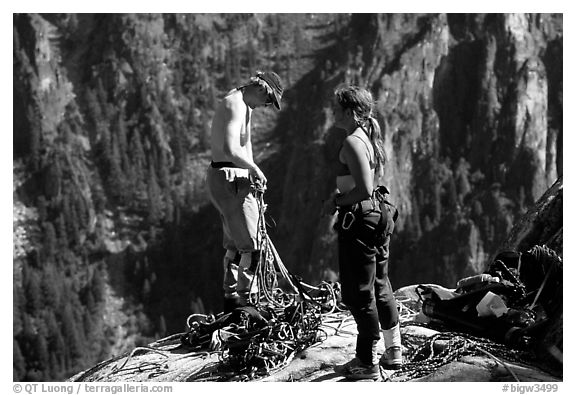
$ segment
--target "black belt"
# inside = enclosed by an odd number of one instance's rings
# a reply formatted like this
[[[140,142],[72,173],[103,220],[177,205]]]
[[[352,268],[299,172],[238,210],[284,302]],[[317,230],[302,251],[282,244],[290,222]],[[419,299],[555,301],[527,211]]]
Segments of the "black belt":
[[[220,169],[225,167],[234,168],[241,168],[232,162],[216,162],[212,161],[211,163],[211,167],[213,168]]]
[[[353,212],[359,210],[362,212],[366,212],[378,208],[378,203],[376,202],[371,198],[369,198],[351,205],[345,206],[339,206],[338,209],[341,212]]]

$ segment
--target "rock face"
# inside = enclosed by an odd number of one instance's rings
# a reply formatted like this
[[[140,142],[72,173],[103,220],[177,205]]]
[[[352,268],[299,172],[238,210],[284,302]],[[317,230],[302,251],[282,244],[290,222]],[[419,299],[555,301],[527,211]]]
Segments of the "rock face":
[[[561,177],[554,184],[538,201],[515,225],[507,238],[501,245],[500,250],[508,250],[527,251],[532,245],[543,245],[548,247],[561,257],[563,256],[563,178]],[[546,334],[538,344],[537,351],[540,358],[557,371],[562,371],[563,339],[563,301],[562,297],[563,283],[561,279],[560,282],[552,285],[556,288],[556,296],[552,302],[554,306],[551,322],[546,329]]]
[[[510,249],[521,251],[525,251],[534,245],[545,245],[557,252],[561,257],[563,254],[563,179],[561,176],[552,186],[538,201],[515,225],[506,239],[501,245],[500,250]]]

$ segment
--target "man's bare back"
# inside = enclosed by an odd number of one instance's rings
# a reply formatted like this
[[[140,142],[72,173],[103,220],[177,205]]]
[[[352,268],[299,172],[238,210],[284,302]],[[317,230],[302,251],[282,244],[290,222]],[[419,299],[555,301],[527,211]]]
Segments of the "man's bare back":
[[[252,163],[252,156],[250,140],[250,125],[251,109],[244,103],[242,94],[238,89],[233,89],[218,103],[211,128],[211,140],[212,160],[216,162],[221,162],[232,161],[238,166],[245,167],[230,158],[231,151]]]

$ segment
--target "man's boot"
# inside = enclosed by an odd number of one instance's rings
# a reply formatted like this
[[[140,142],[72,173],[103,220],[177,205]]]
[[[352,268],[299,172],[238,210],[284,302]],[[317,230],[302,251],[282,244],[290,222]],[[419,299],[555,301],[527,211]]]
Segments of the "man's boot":
[[[223,284],[224,297],[223,310],[224,313],[229,313],[241,305],[237,291],[236,291],[238,279],[238,267],[241,257],[240,253],[235,250],[227,250],[223,260],[224,275]]]
[[[389,329],[382,331],[384,340],[385,350],[383,354],[380,359],[380,364],[384,369],[389,370],[395,370],[401,368],[402,364],[402,352],[401,343],[400,328],[399,323],[393,327]]]
[[[239,307],[243,307],[239,297],[226,297],[224,298],[224,302],[223,309],[224,313],[229,313]]]

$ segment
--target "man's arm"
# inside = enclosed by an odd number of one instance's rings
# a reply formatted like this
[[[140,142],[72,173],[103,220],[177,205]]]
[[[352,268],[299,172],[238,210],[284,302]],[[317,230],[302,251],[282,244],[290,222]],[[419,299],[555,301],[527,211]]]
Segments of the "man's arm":
[[[246,151],[250,161],[254,162],[253,155],[251,137],[251,130],[248,130],[248,134],[246,144]]]

